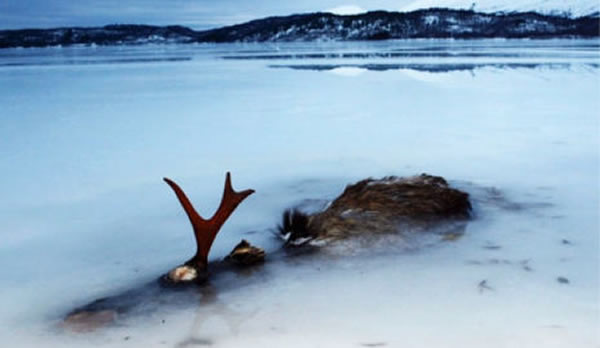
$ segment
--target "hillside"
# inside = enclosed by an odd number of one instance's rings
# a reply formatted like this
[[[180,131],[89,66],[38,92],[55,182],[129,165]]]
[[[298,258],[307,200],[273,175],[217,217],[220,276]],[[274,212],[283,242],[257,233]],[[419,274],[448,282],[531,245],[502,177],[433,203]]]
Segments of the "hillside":
[[[0,31],[0,48],[17,47],[32,47],[80,45],[110,45],[158,43],[237,42],[339,41],[426,38],[459,38],[463,39],[486,38],[545,38],[568,37],[599,37],[600,18],[593,16],[574,18],[559,16],[543,15],[531,12],[523,13],[485,13],[466,10],[430,9],[404,13],[379,11],[356,15],[345,16],[328,13],[315,13],[260,19],[237,25],[203,31],[197,31],[181,26],[113,25],[97,28],[67,28],[11,30]]]
[[[555,0],[482,0],[417,0],[400,9],[402,11],[412,11],[421,9],[436,8],[464,9],[487,13],[500,11],[507,12],[536,12],[541,14],[560,15],[565,15],[573,17],[596,15],[600,12],[600,2],[597,0],[577,0],[573,1]]]

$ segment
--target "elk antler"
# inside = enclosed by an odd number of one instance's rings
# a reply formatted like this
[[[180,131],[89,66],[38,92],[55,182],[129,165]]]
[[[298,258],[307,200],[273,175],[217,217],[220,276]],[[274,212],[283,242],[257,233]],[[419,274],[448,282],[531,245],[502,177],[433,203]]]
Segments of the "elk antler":
[[[175,182],[165,177],[164,181],[172,188],[188,216],[193,227],[197,246],[196,255],[185,264],[191,263],[200,270],[206,269],[208,256],[211,246],[218,232],[227,219],[241,202],[255,191],[250,189],[239,192],[234,191],[231,184],[231,177],[229,172],[227,172],[223,196],[219,207],[213,216],[208,220],[203,219],[196,211],[191,203],[181,188]]]

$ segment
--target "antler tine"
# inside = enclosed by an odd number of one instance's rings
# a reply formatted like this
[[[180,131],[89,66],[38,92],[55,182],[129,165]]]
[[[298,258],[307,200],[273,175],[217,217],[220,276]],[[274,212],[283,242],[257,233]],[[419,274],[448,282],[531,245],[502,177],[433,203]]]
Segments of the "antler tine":
[[[208,254],[215,238],[220,229],[227,219],[241,202],[255,191],[250,189],[239,192],[234,191],[231,184],[231,174],[227,172],[223,196],[219,207],[213,216],[208,220],[203,219],[196,211],[183,191],[178,185],[168,178],[164,178],[165,182],[173,189],[176,195],[187,214],[193,227],[197,245],[197,251],[195,256],[185,264],[192,264],[199,269],[205,269],[207,265]]]
[[[181,204],[184,210],[187,214],[193,226],[197,224],[201,224],[202,222],[206,220],[201,217],[194,208],[192,204],[189,200],[184,192],[175,182],[170,179],[166,177],[162,179],[172,188]]]
[[[226,172],[226,177],[223,195],[220,205],[215,214],[210,220],[221,221],[224,223],[226,219],[230,216],[234,209],[248,196],[255,192],[254,190],[250,189],[239,192],[236,192],[233,188],[231,182],[231,177],[230,172]]]

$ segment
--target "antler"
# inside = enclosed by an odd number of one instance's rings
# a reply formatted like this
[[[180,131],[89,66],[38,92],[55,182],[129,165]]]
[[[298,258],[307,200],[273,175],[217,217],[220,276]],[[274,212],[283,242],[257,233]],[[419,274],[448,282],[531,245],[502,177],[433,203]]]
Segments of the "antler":
[[[231,175],[227,171],[224,192],[220,205],[213,217],[208,220],[203,219],[196,211],[191,203],[181,188],[175,182],[165,177],[164,181],[172,188],[188,216],[193,227],[197,246],[197,251],[195,256],[185,264],[193,263],[200,271],[206,269],[207,265],[208,254],[215,238],[218,232],[227,219],[241,202],[255,191],[250,189],[239,192],[234,191],[231,184]]]

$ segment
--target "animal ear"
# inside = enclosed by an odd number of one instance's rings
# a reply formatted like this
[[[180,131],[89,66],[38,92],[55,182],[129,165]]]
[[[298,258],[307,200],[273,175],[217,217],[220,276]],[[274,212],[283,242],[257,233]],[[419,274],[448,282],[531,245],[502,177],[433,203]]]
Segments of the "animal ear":
[[[309,226],[308,225],[309,219],[308,215],[296,209],[289,209],[284,212],[282,218],[282,222],[278,229],[279,231],[284,237],[287,236],[287,242],[292,242],[300,238],[304,238],[311,237],[312,235],[309,230]]]

